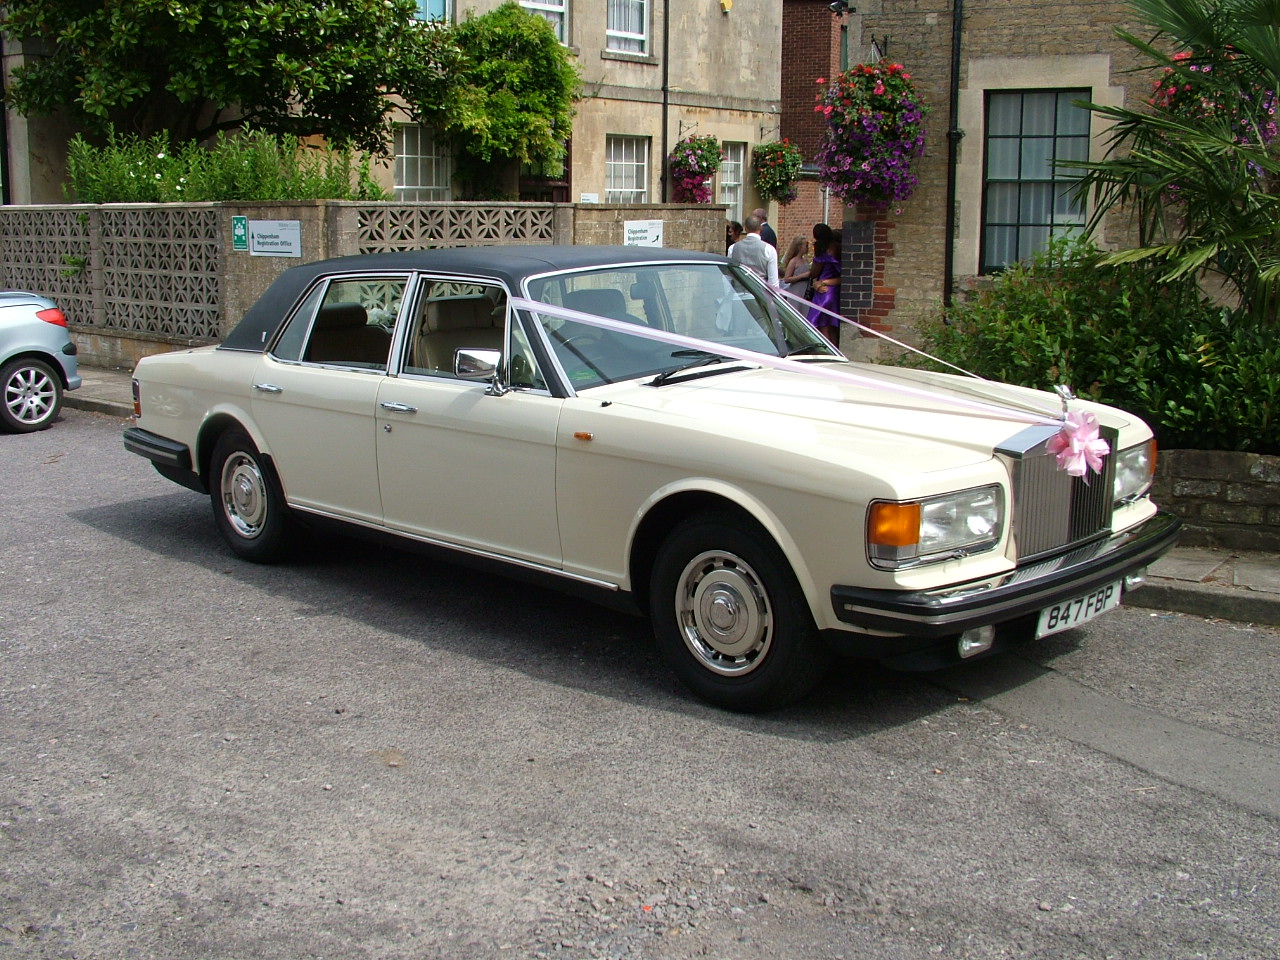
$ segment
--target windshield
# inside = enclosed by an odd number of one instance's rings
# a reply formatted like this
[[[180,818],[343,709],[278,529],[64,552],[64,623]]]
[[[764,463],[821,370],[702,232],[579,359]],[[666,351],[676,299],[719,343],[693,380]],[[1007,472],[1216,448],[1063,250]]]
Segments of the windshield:
[[[537,277],[527,282],[529,299],[629,324],[651,331],[708,340],[707,352],[714,357],[714,345],[721,344],[777,357],[802,355],[809,359],[843,359],[795,308],[748,271],[726,263],[674,263],[636,264]],[[691,363],[689,346],[672,344],[551,315],[538,316],[549,344],[575,391],[606,383],[668,373]]]

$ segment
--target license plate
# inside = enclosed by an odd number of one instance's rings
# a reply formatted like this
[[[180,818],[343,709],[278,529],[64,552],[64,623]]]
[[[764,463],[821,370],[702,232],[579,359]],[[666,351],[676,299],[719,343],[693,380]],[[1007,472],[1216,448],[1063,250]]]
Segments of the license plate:
[[[1078,626],[1119,605],[1122,591],[1120,580],[1098,588],[1086,594],[1044,609],[1040,615],[1036,633],[1037,638],[1042,637]]]

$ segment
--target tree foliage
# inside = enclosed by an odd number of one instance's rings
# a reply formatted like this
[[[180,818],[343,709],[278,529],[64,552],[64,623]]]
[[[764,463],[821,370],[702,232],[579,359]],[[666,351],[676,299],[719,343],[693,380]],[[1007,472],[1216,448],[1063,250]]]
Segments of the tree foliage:
[[[85,130],[101,133],[111,124],[146,137],[165,129],[178,141],[207,139],[218,132],[248,124],[265,131],[302,136],[320,134],[336,145],[384,152],[393,94],[412,104],[443,104],[460,56],[448,30],[414,20],[415,0],[67,0],[4,0],[2,30],[23,44],[27,62],[15,71],[7,99],[24,115],[48,115],[65,108]]]
[[[416,105],[452,142],[464,171],[469,171],[473,189],[477,189],[487,167],[496,160],[514,159],[524,163],[555,167],[564,161],[580,79],[570,55],[546,20],[522,8],[513,0],[482,16],[468,17],[452,31],[462,56],[453,77],[454,89],[444,109],[421,101]]]
[[[1161,71],[1145,108],[1090,106],[1113,123],[1105,160],[1084,165],[1083,189],[1092,190],[1095,200],[1094,227],[1105,212],[1118,207],[1134,212],[1139,229],[1139,247],[1111,255],[1110,262],[1149,260],[1163,264],[1165,279],[1213,274],[1237,292],[1242,311],[1257,319],[1275,321],[1280,301],[1280,158],[1275,112],[1280,82],[1280,0],[1130,0],[1136,11],[1156,32],[1149,40],[1121,31],[1119,35]]]

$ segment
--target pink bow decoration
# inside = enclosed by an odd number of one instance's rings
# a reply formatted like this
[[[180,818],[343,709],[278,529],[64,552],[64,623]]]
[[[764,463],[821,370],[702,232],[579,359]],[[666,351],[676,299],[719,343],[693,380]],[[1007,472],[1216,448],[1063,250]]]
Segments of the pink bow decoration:
[[[1088,469],[1100,474],[1102,469],[1102,458],[1110,452],[1109,444],[1099,437],[1099,427],[1096,417],[1091,413],[1075,411],[1067,414],[1061,431],[1048,441],[1048,451],[1056,455],[1059,467],[1074,477],[1083,477]]]

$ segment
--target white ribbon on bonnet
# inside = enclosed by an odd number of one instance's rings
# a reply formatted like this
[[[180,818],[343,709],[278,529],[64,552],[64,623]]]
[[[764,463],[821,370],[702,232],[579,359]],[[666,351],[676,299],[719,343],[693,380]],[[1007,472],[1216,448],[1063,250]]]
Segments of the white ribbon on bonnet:
[[[1088,449],[1096,455],[1101,443],[1105,455],[1105,441],[1098,440],[1096,420],[1092,414],[1072,415],[1083,418],[1084,422],[1080,423],[1030,407],[1021,408],[1009,400],[974,400],[825,366],[762,353],[731,345],[656,329],[625,321],[620,321],[520,297],[513,297],[508,301],[512,307],[538,314],[572,321],[603,329],[664,343],[677,347],[743,361],[760,366],[874,389],[994,418],[1032,424],[1063,424],[1063,435],[1069,430],[1076,443],[1068,444],[1068,454],[1058,453],[1059,466],[1075,476],[1083,475],[1075,471],[1079,460],[1095,470],[1100,469],[1100,460],[1095,456],[1084,459],[1076,455],[1081,440],[1095,441]],[[832,313],[841,321],[883,337],[878,332]],[[884,337],[905,349],[928,356],[915,348]],[[807,305],[811,304],[784,291],[773,291]],[[996,384],[964,371],[959,371],[984,384]],[[1088,437],[1088,421],[1092,421],[1092,438]]]

